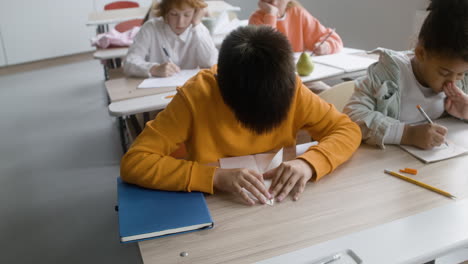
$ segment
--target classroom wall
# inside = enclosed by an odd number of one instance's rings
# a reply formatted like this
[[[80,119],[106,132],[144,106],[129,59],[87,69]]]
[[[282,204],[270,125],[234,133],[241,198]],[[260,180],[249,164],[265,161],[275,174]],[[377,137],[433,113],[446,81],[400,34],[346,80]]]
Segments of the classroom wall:
[[[243,0],[224,0],[228,3],[234,6],[237,6],[241,8],[241,12],[237,12],[238,18],[242,20],[247,19],[248,19],[253,12],[257,9],[258,5],[257,6],[258,2],[257,0],[247,0],[249,1]]]
[[[95,27],[86,26],[88,14],[93,11],[101,10],[111,0],[86,0],[74,1],[52,0],[31,1],[25,0],[17,0],[13,1],[0,1],[0,32],[4,42],[0,42],[0,66],[20,63],[90,51],[94,49],[90,44],[90,38],[95,35]],[[417,11],[425,9],[428,0],[354,0],[350,1],[336,0],[301,0],[302,5],[307,9],[325,25],[329,27],[335,27],[342,38],[346,47],[360,48],[369,50],[380,46],[398,50],[410,48],[414,42],[413,34]],[[258,0],[225,0],[230,4],[241,7],[238,17],[246,20],[257,8]],[[149,6],[153,0],[136,0],[142,6]]]
[[[334,27],[342,38],[346,47],[359,48],[369,50],[378,47],[384,47],[398,50],[402,50],[411,48],[414,42],[413,25],[415,22],[417,10],[424,10],[427,6],[428,0],[354,0],[350,1],[338,0],[300,0],[301,4],[314,16],[320,20],[326,27]]]
[[[92,50],[89,40],[96,30],[91,27],[86,27],[87,17],[89,13],[93,10],[93,0],[68,1],[58,0],[43,0],[39,1],[21,0],[13,1],[0,1],[0,22],[4,48],[8,64],[14,64],[77,53]]]
[[[6,65],[6,59],[3,45],[3,41],[1,31],[1,25],[0,27],[0,67]]]

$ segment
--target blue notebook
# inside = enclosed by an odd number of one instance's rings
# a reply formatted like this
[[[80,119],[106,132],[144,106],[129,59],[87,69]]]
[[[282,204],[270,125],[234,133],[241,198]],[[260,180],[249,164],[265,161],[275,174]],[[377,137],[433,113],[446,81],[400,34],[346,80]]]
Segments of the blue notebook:
[[[119,227],[121,242],[132,242],[199,230],[213,228],[213,222],[204,197],[203,193],[199,192],[175,192],[155,190],[143,188],[123,182],[120,178],[117,179],[118,191],[118,205]]]

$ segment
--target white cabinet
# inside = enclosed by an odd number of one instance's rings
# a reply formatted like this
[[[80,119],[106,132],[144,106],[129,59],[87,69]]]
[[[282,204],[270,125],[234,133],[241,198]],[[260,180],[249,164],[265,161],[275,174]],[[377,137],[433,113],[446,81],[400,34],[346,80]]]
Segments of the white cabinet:
[[[39,1],[25,0],[17,0],[13,1],[0,1],[0,22],[4,48],[9,65],[72,54],[94,50],[90,43],[90,39],[95,33],[95,28],[86,26],[88,14],[93,11],[93,0],[68,1],[58,0],[43,0]]]

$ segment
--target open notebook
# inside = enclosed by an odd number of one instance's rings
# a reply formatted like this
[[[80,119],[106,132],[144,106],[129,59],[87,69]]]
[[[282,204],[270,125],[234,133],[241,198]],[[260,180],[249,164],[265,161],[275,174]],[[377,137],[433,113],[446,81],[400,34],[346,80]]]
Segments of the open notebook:
[[[438,124],[446,127],[448,130],[446,145],[444,144],[438,147],[436,147],[430,150],[422,150],[418,148],[412,146],[408,146],[402,145],[400,147],[419,159],[426,163],[436,162],[447,159],[466,154],[468,154],[468,123],[458,120],[454,118],[444,118],[436,121],[434,121]]]
[[[199,69],[193,69],[189,70],[182,70],[178,73],[170,77],[165,77],[161,78],[161,77],[148,78],[144,80],[139,84],[138,88],[154,88],[167,89],[160,92],[163,92],[171,90],[175,90],[176,86],[181,86],[192,77],[196,75],[199,71]]]

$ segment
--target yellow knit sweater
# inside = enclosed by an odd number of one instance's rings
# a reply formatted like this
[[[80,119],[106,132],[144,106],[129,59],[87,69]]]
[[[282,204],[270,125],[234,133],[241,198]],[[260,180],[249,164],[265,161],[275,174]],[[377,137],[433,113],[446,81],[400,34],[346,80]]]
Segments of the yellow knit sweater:
[[[233,113],[223,101],[214,75],[215,69],[202,71],[179,89],[177,94],[165,110],[158,114],[155,120],[148,122],[145,128],[121,160],[121,176],[124,181],[148,188],[177,191],[200,191],[213,194],[213,177],[216,167],[203,165],[209,163],[217,162],[219,158],[260,153],[295,144],[296,135],[299,129],[306,129],[313,139],[319,141],[318,145],[312,147],[300,157],[311,165],[316,171],[316,180],[329,173],[349,158],[361,143],[361,133],[358,126],[347,117],[306,88],[297,77],[296,91],[290,110],[285,121],[270,133],[259,135],[243,127],[236,119]],[[169,155],[184,141],[189,155],[187,160],[177,160]]]

